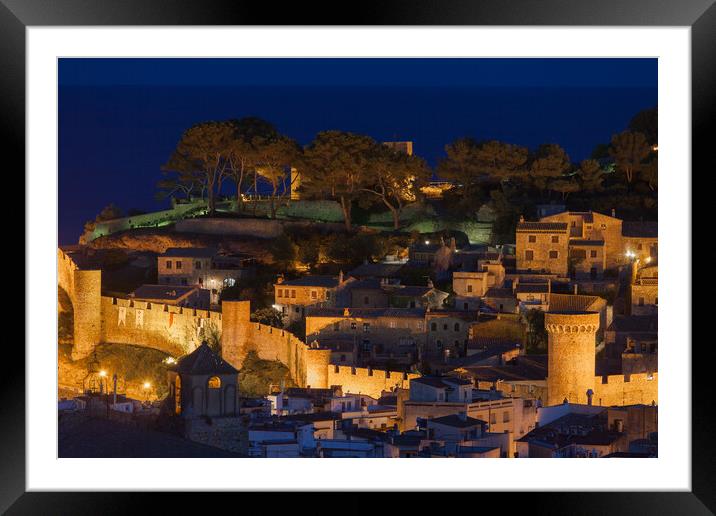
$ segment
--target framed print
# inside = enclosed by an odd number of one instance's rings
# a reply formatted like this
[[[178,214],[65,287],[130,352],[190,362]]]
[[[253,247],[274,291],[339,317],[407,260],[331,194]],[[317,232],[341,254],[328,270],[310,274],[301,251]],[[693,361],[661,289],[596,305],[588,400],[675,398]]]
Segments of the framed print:
[[[223,2],[92,3],[3,0],[0,7],[4,137],[13,170],[26,170],[26,354],[9,345],[3,391],[3,447],[2,508],[10,513],[106,511],[145,502],[117,491],[346,491],[356,508],[374,491],[474,492],[504,499],[503,491],[521,492],[515,499],[552,514],[645,512],[707,514],[714,510],[714,452],[708,423],[710,347],[691,345],[691,173],[710,164],[706,133],[714,118],[716,9],[711,2],[694,0],[675,8],[651,0],[623,3],[449,2],[442,6],[390,2],[357,10],[350,19],[313,6],[267,7]]]

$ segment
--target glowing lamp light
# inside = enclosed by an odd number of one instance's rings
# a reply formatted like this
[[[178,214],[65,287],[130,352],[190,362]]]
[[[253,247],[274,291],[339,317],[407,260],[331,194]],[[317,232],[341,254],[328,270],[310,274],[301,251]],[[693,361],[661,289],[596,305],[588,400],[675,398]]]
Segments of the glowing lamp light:
[[[651,257],[646,257],[645,261],[647,262],[645,263],[650,263],[651,259]]]
[[[101,370],[99,373],[100,378],[101,377],[105,377],[107,376],[107,372],[105,370]]]
[[[151,387],[151,383],[149,382],[144,382],[143,384],[143,388],[145,389],[149,389]]]
[[[429,240],[425,240],[425,245],[429,245],[430,241]]]
[[[176,359],[172,357],[166,357],[163,361],[164,363],[169,364],[174,364],[176,363]]]

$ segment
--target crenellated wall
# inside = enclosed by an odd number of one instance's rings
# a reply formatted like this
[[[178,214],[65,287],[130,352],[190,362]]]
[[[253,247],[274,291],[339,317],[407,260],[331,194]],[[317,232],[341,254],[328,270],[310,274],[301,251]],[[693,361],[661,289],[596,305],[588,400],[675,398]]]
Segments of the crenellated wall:
[[[222,331],[222,314],[218,312],[133,300],[102,296],[101,301],[101,342],[128,344],[139,344],[161,350],[175,356],[181,356],[194,350],[208,333]]]
[[[344,393],[362,394],[366,394],[376,398],[381,396],[382,391],[389,391],[398,388],[408,389],[410,380],[421,376],[418,374],[412,373],[394,372],[347,366],[330,365],[328,369],[328,385],[341,385]]]
[[[607,406],[609,405],[652,404],[658,404],[658,373],[643,373],[627,375],[612,375],[595,378],[594,389],[594,404]]]

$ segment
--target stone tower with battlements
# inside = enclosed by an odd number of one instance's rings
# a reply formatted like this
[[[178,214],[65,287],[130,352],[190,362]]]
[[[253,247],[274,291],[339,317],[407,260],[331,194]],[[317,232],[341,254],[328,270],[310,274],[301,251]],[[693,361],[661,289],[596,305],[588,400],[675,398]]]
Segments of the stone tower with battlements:
[[[564,312],[545,313],[545,325],[548,336],[547,406],[561,404],[565,399],[571,403],[587,404],[591,402],[590,397],[594,393],[595,371],[595,356],[596,336],[600,321],[599,313],[581,312],[568,313]]]

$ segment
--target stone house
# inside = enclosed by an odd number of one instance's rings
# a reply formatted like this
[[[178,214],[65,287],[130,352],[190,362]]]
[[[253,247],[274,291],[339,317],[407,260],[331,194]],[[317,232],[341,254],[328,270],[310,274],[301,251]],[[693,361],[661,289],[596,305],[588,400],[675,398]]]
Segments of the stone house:
[[[358,360],[368,360],[379,355],[386,355],[392,353],[398,355],[409,353],[415,358],[415,352],[424,345],[426,336],[425,327],[425,310],[420,308],[412,309],[384,308],[346,308],[314,307],[306,311],[306,342],[320,341],[321,345],[330,346],[333,341],[353,342],[357,349]]]
[[[289,323],[302,319],[306,315],[306,307],[335,307],[337,291],[345,284],[342,272],[338,277],[314,275],[310,275],[286,281],[280,276],[274,285],[275,293],[274,307],[278,310],[287,318]]]
[[[653,263],[638,270],[636,274],[636,280],[630,285],[631,293],[631,315],[658,315],[658,265]]]
[[[464,356],[466,350],[471,323],[475,321],[477,316],[476,312],[441,310],[430,310],[425,313],[427,336],[421,356],[428,358],[438,358],[447,360],[453,357]]]
[[[240,254],[219,254],[215,248],[169,248],[157,258],[158,284],[185,286],[192,285],[210,291],[210,304],[218,304],[221,292],[224,288],[233,286],[242,278],[252,276],[255,272],[254,265],[255,261],[251,256]]]
[[[518,271],[527,272],[550,272],[563,276],[567,276],[568,270],[568,242],[569,236],[568,223],[563,221],[546,222],[526,222],[522,220],[517,224],[516,235],[516,267]]]

